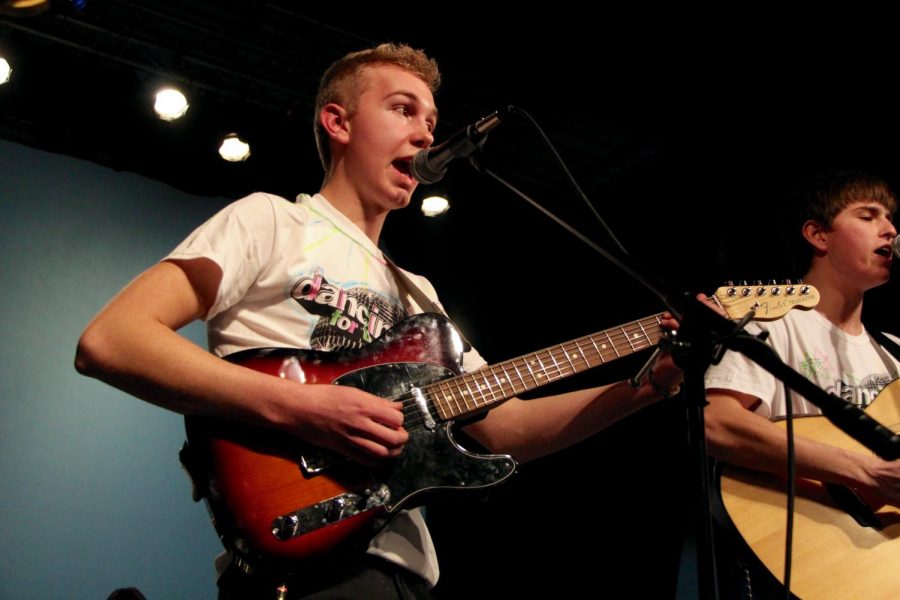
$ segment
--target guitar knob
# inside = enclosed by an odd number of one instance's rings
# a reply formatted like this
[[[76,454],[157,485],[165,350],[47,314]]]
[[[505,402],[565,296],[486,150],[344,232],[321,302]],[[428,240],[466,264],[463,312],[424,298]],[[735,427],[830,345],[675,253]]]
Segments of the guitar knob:
[[[779,287],[775,286],[776,287],[773,287],[771,292],[772,294],[772,296],[778,296],[781,294],[781,290]]]
[[[793,295],[795,291],[796,288],[792,285],[791,285],[787,287],[786,290],[787,295]]]
[[[727,291],[726,293],[728,297],[733,297],[737,295],[737,291],[734,287],[730,287]]]
[[[809,286],[808,286],[805,285],[800,288],[801,295],[806,295],[808,294],[810,289]]]
[[[299,524],[299,518],[295,515],[279,516],[273,523],[272,533],[278,540],[286,540],[296,535]]]
[[[757,296],[765,296],[767,292],[766,288],[762,286],[761,286],[757,288],[756,292]]]
[[[747,297],[751,295],[752,291],[749,287],[745,287],[741,290],[741,294],[743,297]]]

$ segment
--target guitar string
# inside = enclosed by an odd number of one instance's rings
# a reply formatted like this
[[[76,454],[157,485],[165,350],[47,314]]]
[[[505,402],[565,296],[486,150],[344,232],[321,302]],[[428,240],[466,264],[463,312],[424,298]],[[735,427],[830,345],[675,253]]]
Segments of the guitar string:
[[[471,413],[518,394],[619,358],[622,350],[627,355],[652,347],[664,334],[660,327],[661,313],[625,325],[609,329],[483,368],[477,371],[430,383],[421,389],[423,397],[438,409],[438,419],[441,412],[455,416]],[[415,393],[409,391],[388,399],[401,402],[406,425],[415,426],[428,419],[419,408]],[[444,397],[449,394],[456,405],[456,411]],[[526,383],[529,378],[534,383]]]
[[[545,349],[489,366],[475,372],[460,375],[426,385],[422,390],[423,395],[437,410],[453,417],[474,412],[481,408],[487,408],[499,401],[608,362],[620,357],[620,346],[629,355],[655,345],[663,335],[660,326],[662,312],[621,326],[611,328]],[[403,404],[404,417],[422,414],[413,395],[410,391],[395,398]],[[408,424],[415,425],[426,420],[425,415],[409,419]],[[609,350],[603,343],[598,349],[597,340],[604,337],[609,341]],[[644,328],[645,323],[653,327],[652,334],[648,334]],[[573,358],[585,364],[579,368],[573,362]],[[503,386],[511,388],[513,393],[507,393]],[[718,298],[713,296],[719,306],[724,308]],[[576,351],[575,357],[569,353],[570,348]],[[542,359],[548,360],[553,365],[545,365]],[[473,398],[474,406],[470,406],[468,398]],[[496,385],[489,381],[488,376],[494,378]],[[532,366],[538,367],[536,376]],[[528,378],[532,380],[532,384],[525,383]],[[623,339],[629,346],[624,348]],[[513,378],[510,369],[516,374]],[[445,399],[449,395],[451,402]],[[482,404],[477,403],[480,397]]]

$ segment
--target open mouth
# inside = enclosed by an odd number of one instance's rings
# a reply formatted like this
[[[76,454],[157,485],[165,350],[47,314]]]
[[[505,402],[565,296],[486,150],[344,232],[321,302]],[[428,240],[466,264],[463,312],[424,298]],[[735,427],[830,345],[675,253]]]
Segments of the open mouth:
[[[890,258],[892,254],[892,250],[890,246],[883,246],[876,250],[875,252],[881,256],[885,257]]]
[[[392,162],[392,166],[400,172],[408,177],[412,178],[410,167],[411,161],[404,159],[399,159]]]

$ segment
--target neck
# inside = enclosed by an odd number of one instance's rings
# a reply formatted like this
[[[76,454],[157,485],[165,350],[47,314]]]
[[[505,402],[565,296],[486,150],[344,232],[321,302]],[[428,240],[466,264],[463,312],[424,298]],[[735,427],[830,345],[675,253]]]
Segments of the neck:
[[[831,322],[840,329],[853,335],[862,334],[863,328],[861,317],[863,304],[864,291],[859,289],[837,274],[829,270],[817,268],[815,263],[803,281],[816,287],[820,293],[820,301],[816,309]]]
[[[342,179],[331,177],[326,179],[319,193],[326,198],[331,205],[343,214],[377,245],[388,211],[382,209],[374,208],[363,201],[355,189],[344,183]]]

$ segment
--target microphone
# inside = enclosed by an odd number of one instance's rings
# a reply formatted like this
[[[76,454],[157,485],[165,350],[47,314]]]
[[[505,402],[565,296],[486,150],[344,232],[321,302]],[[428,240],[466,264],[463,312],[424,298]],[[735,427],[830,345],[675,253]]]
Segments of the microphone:
[[[894,239],[892,243],[893,252],[895,256],[895,257],[900,258],[900,235],[897,235]]]
[[[459,157],[468,157],[476,150],[480,149],[486,140],[487,133],[500,123],[499,110],[490,115],[470,125],[454,134],[450,138],[438,145],[418,152],[411,161],[410,170],[413,177],[419,182],[425,184],[431,184],[436,183],[442,179],[446,172],[450,161]]]

